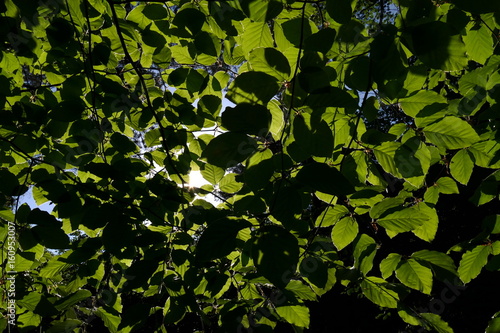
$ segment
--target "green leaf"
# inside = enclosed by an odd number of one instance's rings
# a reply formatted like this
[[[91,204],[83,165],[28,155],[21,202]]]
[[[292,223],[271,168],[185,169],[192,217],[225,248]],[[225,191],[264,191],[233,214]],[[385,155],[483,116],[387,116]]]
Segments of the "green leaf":
[[[100,318],[101,318],[105,325],[109,331],[109,332],[114,333],[118,332],[118,328],[120,324],[121,320],[121,319],[118,315],[114,314],[112,310],[108,310],[107,307],[99,307],[95,312],[96,315]]]
[[[473,128],[466,122],[456,117],[448,116],[437,122],[427,126],[422,130],[429,141],[439,147],[447,149],[458,149],[468,147],[480,140],[479,137]]]
[[[30,293],[26,295],[21,299],[17,301],[19,306],[42,316],[51,316],[57,313],[57,310],[44,294],[35,291]]]
[[[349,66],[347,71],[348,75],[346,78],[346,82],[348,86],[354,89],[361,91],[365,91],[371,89],[371,83],[372,85],[370,74],[370,64],[371,60],[366,56],[362,56],[354,58],[350,61]],[[364,113],[369,114],[369,110],[368,108],[364,110]]]
[[[458,194],[459,192],[457,185],[455,181],[449,177],[442,177],[437,180],[436,185],[440,193],[447,194]]]
[[[492,320],[489,321],[488,326],[486,329],[485,333],[496,333],[500,332],[500,318],[497,313]]]
[[[161,134],[160,130],[156,128],[157,129],[152,129],[145,133],[145,142],[148,147],[151,147],[162,144],[161,143]]]
[[[221,221],[216,221],[209,224],[200,237],[196,249],[196,259],[203,262],[224,257],[236,249],[236,238],[238,231],[250,226],[249,222],[230,220],[223,220]]]
[[[362,274],[365,275],[369,273],[373,267],[373,260],[375,256],[377,248],[377,244],[374,239],[369,236],[365,234],[359,234],[354,241],[354,255],[353,253],[354,261],[354,268],[359,269]]]
[[[411,259],[401,261],[396,270],[396,277],[404,284],[409,287],[420,291],[426,294],[430,295],[432,288],[432,271],[428,268],[422,265],[418,261]]]
[[[439,219],[436,209],[432,208],[426,203],[420,203],[416,206],[420,215],[420,212],[424,215],[428,217],[428,219],[424,221],[422,225],[416,228],[412,231],[416,236],[425,241],[429,242],[433,241],[436,235],[438,229]]]
[[[280,136],[285,124],[284,117],[284,113],[282,109],[280,108],[280,104],[276,100],[272,100],[268,103],[268,107],[270,111],[272,120],[270,125],[269,130],[273,137],[273,138],[278,139]]]
[[[188,37],[194,36],[201,30],[206,18],[204,14],[198,10],[194,8],[184,8],[177,13],[173,19],[172,24],[178,27],[179,31],[175,30],[171,32],[177,35],[184,37]]]
[[[205,157],[208,163],[226,169],[243,161],[255,152],[257,146],[255,140],[242,133],[228,132],[220,135],[211,140],[203,152],[201,157]]]
[[[468,150],[462,149],[455,154],[452,158],[450,164],[450,171],[453,178],[462,184],[467,185],[471,176],[473,171],[474,163]]]
[[[455,264],[452,258],[446,254],[441,252],[435,251],[426,250],[422,250],[412,254],[411,258],[412,258],[423,264],[431,269],[436,277],[440,279],[445,281],[450,280],[458,276]]]
[[[396,197],[397,198],[386,198],[373,206],[370,211],[369,214],[372,219],[377,219],[384,215],[384,213],[389,212],[395,210],[393,209],[400,206],[404,203],[404,199]]]
[[[168,324],[178,323],[181,319],[182,320],[186,312],[186,302],[184,298],[180,297],[174,297],[170,296],[165,303],[163,312],[165,317],[164,318],[164,322]]]
[[[62,229],[55,227],[48,227],[39,225],[32,228],[34,235],[39,239],[41,244],[48,248],[53,249],[67,249],[70,245],[70,241],[68,236]]]
[[[471,59],[481,64],[485,64],[487,60],[493,53],[494,48],[492,47],[493,43],[493,38],[492,33],[485,24],[478,24],[474,22],[469,24],[470,28],[467,32],[463,37],[464,42],[466,47],[467,53]]]
[[[331,156],[334,148],[334,139],[332,131],[329,125],[324,120],[320,120],[319,123],[314,123],[309,114],[304,114],[293,119],[293,136],[294,140],[287,146],[287,151],[294,160],[299,162],[304,160],[311,156],[323,157],[327,157]]]
[[[399,295],[395,291],[388,288],[389,284],[383,279],[376,277],[371,276],[369,277],[364,277],[361,283],[362,292],[369,300],[378,305],[382,307],[393,308],[397,308],[399,300]]]
[[[269,184],[270,179],[274,173],[274,162],[270,159],[265,159],[256,164],[251,166],[246,169],[244,173],[245,182],[253,191],[257,191],[265,187]]]
[[[222,114],[222,125],[230,131],[257,135],[263,137],[267,135],[271,121],[271,115],[269,110],[265,107],[261,105],[254,105],[243,103],[237,105],[233,108],[228,106]]]
[[[290,47],[290,43],[297,48],[301,47],[303,41],[309,37],[313,32],[314,27],[315,29],[314,23],[308,20],[304,20],[299,17],[295,17],[295,18],[288,20],[281,24],[282,29],[284,37],[288,40],[288,47]]]
[[[216,62],[221,50],[221,44],[219,39],[213,34],[209,33],[205,31],[201,31],[196,34],[194,41],[194,45],[197,51],[196,61],[201,64],[208,66]]]
[[[331,107],[348,108],[352,109],[357,107],[357,100],[347,92],[336,87],[329,87],[329,91],[325,92],[317,93],[308,95],[304,103],[304,104],[314,108],[327,107]]]
[[[422,117],[432,112],[439,111],[447,106],[447,101],[445,97],[433,91],[429,90],[422,90],[409,97],[401,99],[400,102],[401,107],[406,114],[411,117]]]
[[[413,207],[396,210],[391,212],[391,210],[386,211],[381,217],[377,219],[377,223],[383,227],[391,231],[399,233],[414,230],[416,229],[429,219],[427,215],[417,207],[413,206]]]
[[[424,202],[428,204],[434,205],[438,202],[439,196],[439,191],[436,186],[430,186],[432,187],[428,187],[424,195]]]
[[[336,32],[334,29],[328,28],[324,28],[319,31],[311,35],[305,39],[303,47],[304,47],[304,50],[319,52],[325,54],[329,52],[332,47],[335,40]]]
[[[326,9],[331,18],[332,18],[337,22],[341,24],[346,24],[351,20],[352,12],[351,4],[352,0],[327,0],[326,5]]]
[[[261,47],[273,47],[273,38],[269,27],[267,22],[256,22],[244,21],[244,31],[241,37],[242,37],[241,45],[245,56],[253,50],[253,49]]]
[[[17,195],[16,191],[20,185],[18,180],[16,176],[12,173],[9,171],[5,169],[0,169],[0,179],[3,179],[0,183],[0,192],[7,196],[12,196]]]
[[[438,314],[430,313],[420,313],[419,315],[421,319],[422,326],[423,326],[427,329],[432,329],[439,333],[453,333],[453,329],[444,321],[441,318]]]
[[[426,175],[430,166],[431,158],[431,153],[425,144],[416,136],[405,141],[395,152],[394,157],[397,170],[408,182],[417,187],[420,187],[423,183]]]
[[[356,237],[358,233],[358,224],[353,217],[345,217],[336,223],[332,230],[331,235],[333,243],[339,252],[341,250],[351,243]]]
[[[463,254],[458,270],[459,275],[461,280],[465,283],[469,283],[470,281],[478,276],[482,269],[487,263],[488,256],[493,252],[491,246],[487,246],[479,245],[473,249]]]
[[[402,175],[400,174],[396,165],[395,156],[396,151],[401,147],[401,143],[397,142],[385,142],[380,145],[374,148],[373,152],[378,162],[382,167],[385,171],[395,176],[395,177],[402,178]]]
[[[283,7],[282,2],[272,0],[272,1],[245,0],[244,0],[239,0],[240,5],[244,12],[248,17],[254,21],[259,22],[257,21],[267,22],[274,18],[282,11]]]
[[[224,177],[225,172],[222,168],[209,164],[204,164],[202,168],[201,167],[200,172],[204,179],[208,181],[210,184],[214,185],[218,184],[220,180]]]
[[[417,326],[421,324],[419,320],[416,316],[419,314],[415,313],[414,314],[414,310],[407,309],[402,307],[403,308],[398,308],[398,314],[403,321],[408,324],[415,326]]]
[[[402,258],[402,256],[396,253],[391,253],[384,259],[380,262],[380,270],[383,279],[386,279],[390,277],[396,269]]]
[[[137,146],[125,136],[119,133],[114,132],[112,136],[111,135],[110,141],[114,148],[116,148],[119,152],[124,153],[134,152],[137,148]]]
[[[500,234],[500,215],[490,215],[483,220],[482,226],[484,230],[491,234]]]
[[[419,25],[413,29],[412,36],[414,52],[417,57],[426,65],[432,68],[450,71],[455,71],[463,69],[467,64],[466,49],[460,35],[456,33],[451,25],[440,21],[434,21],[432,22]]]
[[[342,205],[336,205],[332,207],[327,207],[324,212],[320,214],[316,220],[315,227],[328,227],[334,225],[343,217],[350,213],[348,208]]]
[[[278,315],[291,324],[300,327],[309,328],[310,321],[309,308],[305,306],[295,305],[290,306],[282,306],[276,307],[276,312],[277,310]]]
[[[40,271],[40,276],[46,278],[52,278],[56,277],[59,273],[70,266],[70,264],[69,264],[64,261],[68,255],[69,256],[72,252],[73,251],[68,251],[64,255],[56,257],[53,257]]]
[[[250,65],[253,70],[263,72],[270,75],[275,77],[281,82],[290,79],[291,73],[291,69],[287,58],[280,52],[274,48],[261,48],[263,47],[254,49],[250,52],[249,61]]]
[[[266,105],[279,90],[280,86],[279,86],[276,78],[265,73],[252,71],[243,73],[236,77],[236,78],[230,86],[226,97],[232,102],[236,104],[245,103]]]
[[[236,181],[236,174],[234,173],[230,173],[226,175],[220,180],[219,187],[220,190],[226,193],[235,193],[239,191],[243,186],[243,183]]]
[[[313,163],[304,166],[299,172],[296,177],[297,180],[304,185],[312,188],[316,191],[339,196],[342,195],[346,195],[354,192],[354,188],[344,176],[336,169],[322,163],[313,162]]]
[[[270,226],[261,227],[258,237],[255,240],[252,247],[252,257],[258,272],[275,285],[280,288],[284,288],[288,283],[295,273],[299,257],[299,249],[297,239],[285,229],[278,226],[272,225]]]
[[[87,290],[78,290],[78,291],[61,299],[54,303],[54,305],[58,311],[62,311],[67,309],[72,306],[92,296],[91,292]]]
[[[500,153],[500,143],[495,140],[489,140],[476,143],[468,149],[469,153],[472,153],[473,158],[476,165],[481,167],[488,168],[496,169],[500,168],[500,161],[498,157]]]
[[[500,173],[498,169],[481,182],[479,187],[476,190],[474,194],[470,200],[472,202],[477,206],[485,204],[497,197],[499,189],[498,189],[500,178]]]
[[[329,281],[333,287],[336,281],[335,274],[331,275],[328,268],[327,264],[323,260],[318,257],[314,256],[305,256],[302,261],[299,267],[301,273],[310,283],[319,288],[324,289],[326,288]],[[334,269],[330,269],[330,272],[336,270]],[[316,292],[318,295],[320,294]]]
[[[19,327],[24,328],[28,328],[31,330],[35,329],[39,327],[43,317],[30,311],[27,311],[18,316],[16,323]]]

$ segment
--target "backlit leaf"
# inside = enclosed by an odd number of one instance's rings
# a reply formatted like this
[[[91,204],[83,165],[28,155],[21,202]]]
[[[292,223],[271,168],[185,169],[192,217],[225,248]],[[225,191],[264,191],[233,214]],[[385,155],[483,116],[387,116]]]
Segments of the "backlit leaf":
[[[482,269],[487,263],[487,258],[492,252],[491,246],[485,246],[479,245],[473,249],[463,254],[458,270],[459,275],[461,280],[465,283],[469,283],[470,281],[478,276]]]
[[[474,163],[469,152],[463,148],[457,152],[452,158],[450,164],[450,171],[452,176],[459,182],[464,185],[467,185],[472,174]]]
[[[308,328],[310,323],[309,309],[305,306],[293,305],[291,306],[281,306],[276,308],[277,313],[284,319],[288,322],[299,327]]]
[[[361,287],[364,295],[371,301],[376,304],[382,307],[392,308],[396,308],[399,300],[399,295],[394,291],[388,288],[388,283],[383,279],[372,276],[368,276],[370,277],[365,277],[361,283]]]
[[[430,294],[432,289],[432,273],[430,269],[424,266],[423,266],[413,259],[409,259],[401,262],[396,270],[396,277],[404,284],[409,287],[420,291],[426,294]]]
[[[336,223],[333,228],[331,235],[333,243],[339,251],[348,245],[354,240],[358,233],[358,225],[355,219],[351,217],[345,217]]]
[[[479,137],[472,127],[466,122],[456,117],[446,117],[441,120],[425,127],[423,130],[426,137],[429,141],[439,147],[442,147],[448,149],[458,149],[468,147],[480,140]]]

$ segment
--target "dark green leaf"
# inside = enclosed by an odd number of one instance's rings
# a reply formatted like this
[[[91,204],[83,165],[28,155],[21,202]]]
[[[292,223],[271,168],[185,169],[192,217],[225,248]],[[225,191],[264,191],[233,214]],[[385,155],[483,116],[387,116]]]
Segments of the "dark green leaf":
[[[352,12],[351,4],[352,0],[327,0],[326,5],[326,9],[329,15],[337,22],[342,24],[346,24],[351,20]]]
[[[299,249],[297,239],[291,234],[283,228],[276,226],[268,226],[260,228],[259,235],[255,240],[252,249],[252,257],[257,268],[258,272],[279,288],[284,288],[293,276],[294,276],[299,257]]]
[[[290,80],[291,69],[287,58],[282,53],[277,50],[273,48],[256,48],[250,52],[249,63],[253,70],[263,72],[270,75],[276,77],[280,81]]]
[[[137,148],[136,146],[130,139],[123,135],[118,133],[114,133],[111,137],[111,143],[119,152],[123,153],[127,153],[135,151]]]
[[[267,135],[271,121],[271,115],[268,109],[261,105],[255,105],[243,103],[237,105],[234,107],[227,107],[222,115],[222,125],[230,131],[256,135],[263,137]]]
[[[296,179],[304,185],[310,187],[316,191],[339,196],[349,194],[354,192],[354,188],[346,178],[336,169],[322,163],[313,162],[313,163],[304,166],[297,175]]]
[[[316,67],[309,67],[304,69],[299,73],[298,78],[299,82],[301,86],[306,92],[313,93],[324,93],[329,91],[330,85],[329,78],[326,72],[320,68]]]
[[[9,171],[5,169],[0,169],[0,180],[1,178],[0,187],[0,192],[7,196],[12,196],[17,195],[16,191],[20,185],[18,180],[16,176]]]
[[[204,230],[198,242],[196,249],[196,259],[200,261],[208,261],[224,257],[236,249],[236,236],[239,230],[243,229],[251,225],[247,222],[230,220],[214,221],[208,225],[207,229]]]
[[[330,107],[353,108],[357,108],[357,101],[355,98],[345,91],[335,87],[330,87],[328,93],[322,93],[312,94],[307,97],[305,101],[305,104],[311,107]]]
[[[254,21],[260,21],[267,22],[272,19],[276,17],[283,9],[283,5],[281,2],[273,0],[269,1],[249,0],[239,0],[240,5],[246,15]]]
[[[243,161],[255,152],[257,146],[255,140],[242,133],[228,132],[230,133],[224,133],[211,140],[203,152],[201,157],[205,157],[210,164],[226,169]]]
[[[497,1],[483,0],[478,0],[473,2],[466,0],[452,0],[451,2],[453,3],[461,9],[472,13],[477,14],[496,12],[500,12],[500,5]]]
[[[466,51],[465,46],[460,36],[449,24],[438,21],[432,22],[420,25],[415,28],[412,33],[413,44],[415,53],[423,63],[432,68],[451,71],[462,70],[467,64]]]
[[[307,38],[304,42],[304,49],[310,51],[320,52],[326,54],[332,47],[335,39],[336,33],[334,29],[329,28],[325,28],[313,34]]]
[[[238,76],[230,86],[226,97],[235,104],[245,103],[256,104],[267,104],[271,99],[279,90],[279,86],[276,78],[265,73],[261,72],[255,72],[246,72]]]

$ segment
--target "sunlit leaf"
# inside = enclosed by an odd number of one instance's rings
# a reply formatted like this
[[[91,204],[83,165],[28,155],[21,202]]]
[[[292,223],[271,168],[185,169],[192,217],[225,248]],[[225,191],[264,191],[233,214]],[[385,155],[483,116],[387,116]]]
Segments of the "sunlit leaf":
[[[486,265],[488,256],[493,252],[491,246],[485,246],[479,245],[473,249],[463,254],[458,271],[461,280],[465,283],[467,283],[478,276],[484,266]]]
[[[480,140],[479,137],[472,127],[467,122],[455,117],[445,117],[445,118],[437,122],[427,126],[423,130],[426,137],[429,141],[439,147],[442,147],[448,149],[458,149],[468,147]]]

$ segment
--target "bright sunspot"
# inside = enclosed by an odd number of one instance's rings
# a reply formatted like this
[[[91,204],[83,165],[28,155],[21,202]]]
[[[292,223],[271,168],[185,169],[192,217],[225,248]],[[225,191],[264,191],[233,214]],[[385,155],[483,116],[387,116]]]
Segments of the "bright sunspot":
[[[202,185],[209,184],[202,176],[200,171],[191,171],[189,175],[189,187],[201,187]]]

